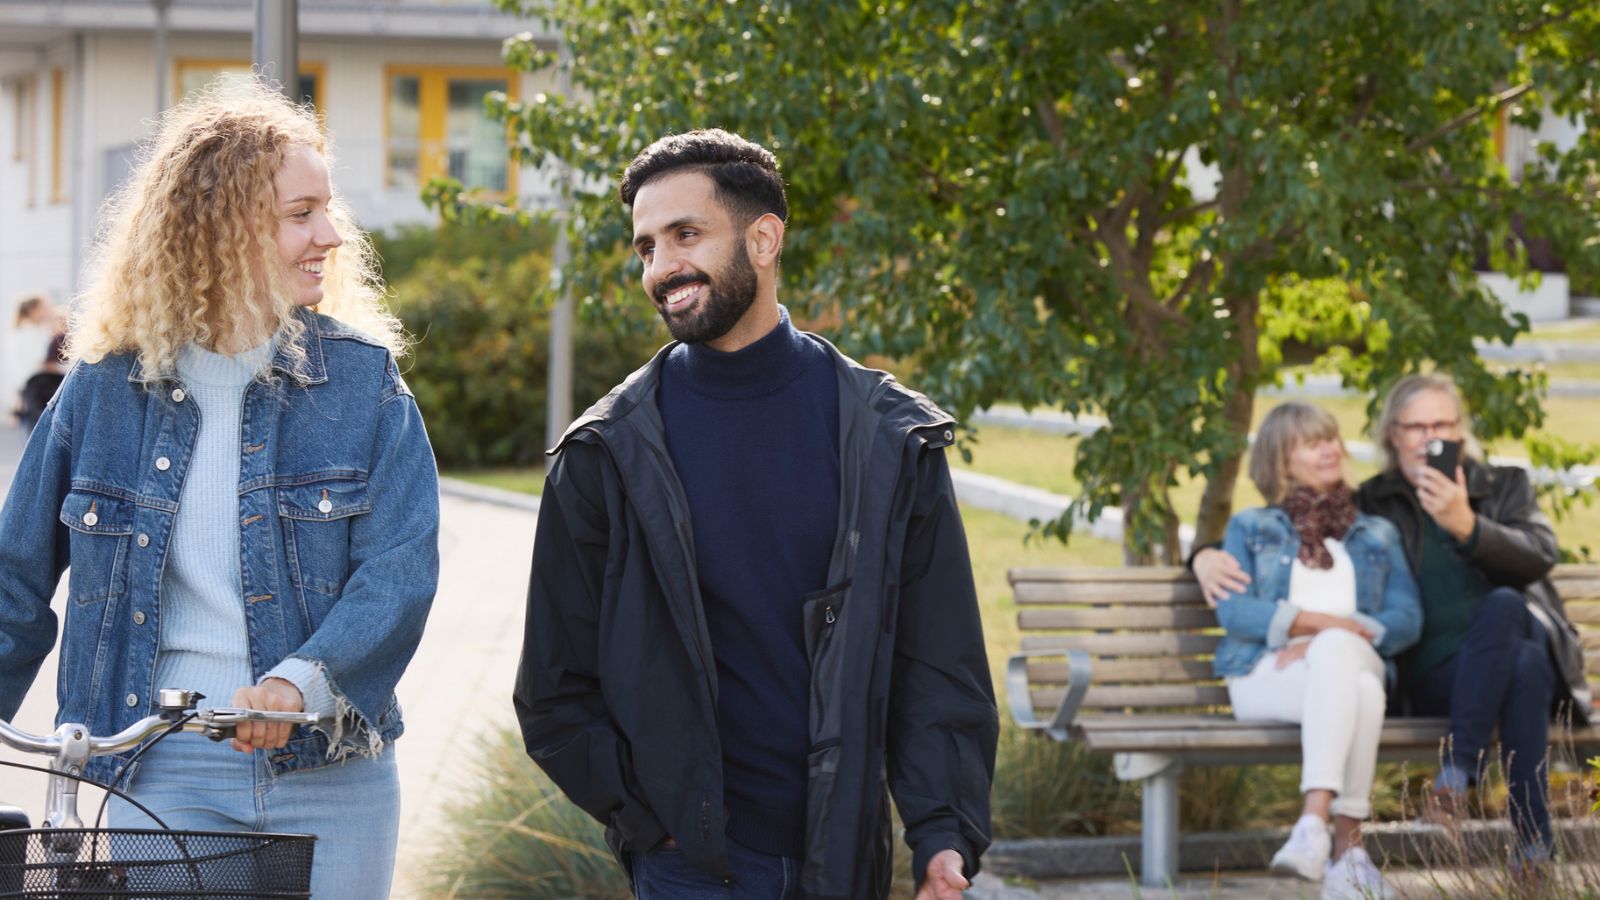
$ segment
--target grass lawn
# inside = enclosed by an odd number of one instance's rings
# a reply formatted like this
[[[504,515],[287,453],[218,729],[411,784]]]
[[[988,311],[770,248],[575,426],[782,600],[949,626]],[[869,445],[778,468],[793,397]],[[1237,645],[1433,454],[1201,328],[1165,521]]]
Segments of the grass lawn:
[[[468,470],[452,470],[440,472],[442,476],[501,489],[536,495],[541,493],[545,473],[543,467],[523,467]]]
[[[1549,364],[1544,367],[1553,381],[1573,380],[1600,381],[1600,362],[1566,362],[1555,364]]]
[[[1574,324],[1560,323],[1550,323],[1534,324],[1528,333],[1518,337],[1519,342],[1540,341],[1584,342],[1600,342],[1600,320],[1591,320]]]

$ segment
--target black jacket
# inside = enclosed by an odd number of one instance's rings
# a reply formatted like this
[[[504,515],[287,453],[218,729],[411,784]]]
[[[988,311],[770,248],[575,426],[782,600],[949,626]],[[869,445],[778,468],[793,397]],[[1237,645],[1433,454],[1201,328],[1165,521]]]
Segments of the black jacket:
[[[1557,704],[1569,708],[1575,725],[1587,724],[1592,699],[1585,675],[1581,638],[1565,614],[1564,605],[1547,576],[1559,558],[1555,534],[1539,507],[1526,471],[1516,467],[1488,466],[1467,457],[1463,464],[1470,505],[1477,517],[1476,540],[1463,562],[1480,570],[1491,584],[1522,590],[1531,613],[1541,622],[1549,639],[1551,654],[1566,692],[1557,691]],[[1392,470],[1367,479],[1358,489],[1357,504],[1364,512],[1385,517],[1398,526],[1414,575],[1419,571],[1424,512],[1403,474]]]
[[[804,620],[812,667],[806,856],[800,882],[803,897],[860,900],[887,896],[892,874],[887,788],[900,810],[918,879],[932,855],[948,847],[961,851],[970,877],[990,840],[989,790],[993,775],[998,722],[966,544],[943,451],[952,439],[953,421],[924,397],[834,351],[840,392],[841,518],[826,589],[805,599]],[[711,874],[730,878],[724,831],[716,671],[700,598],[687,501],[667,451],[655,395],[668,347],[575,421],[556,448],[541,501],[528,601],[525,641],[513,698],[529,754],[572,800],[601,822],[620,863],[671,836],[689,861]]]

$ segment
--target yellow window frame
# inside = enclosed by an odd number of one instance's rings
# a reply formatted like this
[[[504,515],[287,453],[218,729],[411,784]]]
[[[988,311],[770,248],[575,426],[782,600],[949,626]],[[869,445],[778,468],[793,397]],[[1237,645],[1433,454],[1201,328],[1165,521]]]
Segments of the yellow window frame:
[[[64,154],[65,108],[65,71],[62,67],[51,70],[51,139],[50,204],[66,203]]]
[[[447,137],[445,129],[448,107],[448,86],[451,79],[504,79],[508,101],[517,101],[520,96],[518,74],[509,68],[490,66],[453,66],[391,65],[385,67],[383,101],[384,118],[383,147],[384,168],[383,185],[392,186],[390,159],[393,78],[405,76],[416,77],[418,81],[419,142],[417,168],[418,185],[424,184],[432,177],[446,175],[448,168],[443,149]],[[516,197],[520,166],[511,158],[507,147],[507,197]],[[507,124],[508,141],[512,132]]]

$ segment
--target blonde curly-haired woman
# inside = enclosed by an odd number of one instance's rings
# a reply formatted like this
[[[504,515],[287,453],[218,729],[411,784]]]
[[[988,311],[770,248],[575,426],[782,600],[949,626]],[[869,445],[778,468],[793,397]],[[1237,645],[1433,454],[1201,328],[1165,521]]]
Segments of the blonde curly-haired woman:
[[[104,782],[120,771],[130,793],[177,829],[307,832],[318,835],[312,887],[317,897],[386,898],[398,836],[398,787],[392,743],[403,727],[392,690],[417,645],[437,584],[438,497],[434,461],[416,405],[396,369],[400,324],[383,310],[371,250],[330,185],[328,144],[313,113],[258,85],[231,85],[186,101],[163,118],[131,180],[109,205],[92,276],[67,341],[74,366],[33,433],[0,518],[0,717],[13,716],[55,640],[58,619],[49,606],[63,568],[70,571],[58,680],[59,720],[85,722],[97,734],[112,734],[153,711],[160,687],[199,689],[212,703],[323,714],[325,726],[243,725],[229,749],[189,733],[169,736],[127,767],[117,756],[93,760],[88,775]],[[119,800],[110,809],[114,827],[145,827],[149,820]]]

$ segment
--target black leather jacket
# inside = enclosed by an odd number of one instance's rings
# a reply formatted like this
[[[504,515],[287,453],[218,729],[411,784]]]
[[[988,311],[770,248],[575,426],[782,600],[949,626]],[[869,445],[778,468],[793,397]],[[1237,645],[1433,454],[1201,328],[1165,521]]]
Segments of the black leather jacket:
[[[1568,619],[1562,601],[1547,576],[1559,558],[1555,535],[1546,516],[1540,510],[1526,471],[1516,467],[1486,465],[1468,457],[1463,463],[1470,505],[1477,516],[1477,540],[1465,562],[1478,568],[1492,584],[1522,590],[1531,613],[1541,622],[1549,638],[1551,655],[1566,691],[1557,693],[1557,705],[1569,707],[1574,725],[1587,725],[1591,704],[1580,637]],[[1419,565],[1424,512],[1401,472],[1390,470],[1368,479],[1358,488],[1357,501],[1360,510],[1389,519],[1397,526],[1415,575]]]

